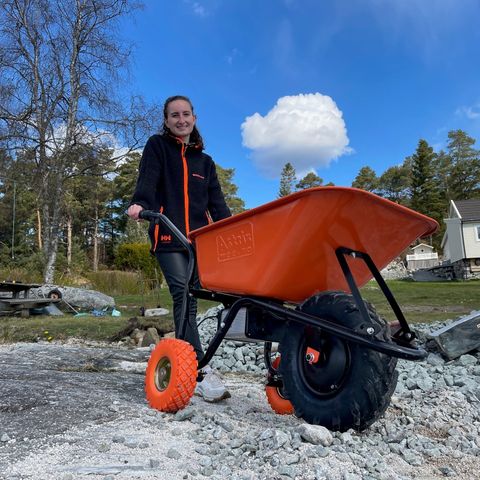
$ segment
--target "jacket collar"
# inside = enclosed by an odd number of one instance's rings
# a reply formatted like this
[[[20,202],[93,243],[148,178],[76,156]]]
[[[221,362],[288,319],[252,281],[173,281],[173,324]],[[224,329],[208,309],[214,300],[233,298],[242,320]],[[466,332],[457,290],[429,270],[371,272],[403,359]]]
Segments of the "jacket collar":
[[[163,136],[171,142],[180,145],[184,145],[187,147],[193,148],[201,150],[202,149],[201,145],[200,145],[196,143],[184,143],[182,139],[171,134],[163,134]]]

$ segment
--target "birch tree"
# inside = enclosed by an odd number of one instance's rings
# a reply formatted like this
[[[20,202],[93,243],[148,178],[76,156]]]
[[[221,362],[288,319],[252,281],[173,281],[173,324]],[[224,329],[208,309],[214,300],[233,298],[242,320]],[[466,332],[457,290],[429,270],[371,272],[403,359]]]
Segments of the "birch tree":
[[[0,6],[0,140],[14,158],[18,152],[27,149],[34,152],[35,173],[31,184],[36,189],[42,224],[42,246],[45,260],[44,281],[50,284],[53,280],[62,219],[66,180],[73,176],[86,174],[94,166],[84,162],[80,153],[83,148],[113,148],[119,143],[133,150],[144,142],[146,132],[153,130],[147,119],[159,119],[145,106],[140,98],[131,96],[127,106],[120,98],[118,87],[128,72],[129,48],[117,34],[120,20],[134,11],[139,6],[129,0],[3,0]],[[115,160],[113,156],[103,165],[106,170],[113,167]]]

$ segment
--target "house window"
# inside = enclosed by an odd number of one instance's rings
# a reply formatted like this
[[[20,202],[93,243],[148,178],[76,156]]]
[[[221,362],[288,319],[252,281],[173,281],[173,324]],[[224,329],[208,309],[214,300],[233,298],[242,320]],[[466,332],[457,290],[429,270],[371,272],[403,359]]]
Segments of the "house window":
[[[476,233],[476,240],[479,241],[480,241],[480,225],[479,225],[475,227]]]

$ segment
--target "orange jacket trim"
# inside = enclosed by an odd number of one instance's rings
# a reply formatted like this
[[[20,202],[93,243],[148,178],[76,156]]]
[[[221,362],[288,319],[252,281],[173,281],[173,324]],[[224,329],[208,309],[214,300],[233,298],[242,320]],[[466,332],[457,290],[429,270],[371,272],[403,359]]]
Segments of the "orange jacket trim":
[[[156,224],[154,230],[154,241],[153,252],[155,252],[158,244],[159,234],[159,224]],[[163,206],[159,209],[160,213],[163,213]]]
[[[190,231],[189,218],[189,203],[188,180],[188,166],[187,161],[185,156],[186,146],[184,143],[182,143],[181,154],[184,170],[183,174],[184,188],[185,223],[186,236],[188,237]]]

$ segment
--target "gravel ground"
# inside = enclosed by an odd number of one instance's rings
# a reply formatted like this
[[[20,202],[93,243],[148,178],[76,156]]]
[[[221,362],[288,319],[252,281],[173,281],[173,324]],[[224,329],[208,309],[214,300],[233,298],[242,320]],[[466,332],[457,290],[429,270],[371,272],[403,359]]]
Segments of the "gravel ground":
[[[67,343],[49,343],[0,345],[0,378],[2,389],[0,404],[0,479],[66,480],[87,479],[117,480],[126,479],[315,479],[342,480],[377,479],[438,479],[447,477],[478,480],[480,469],[480,353],[476,351],[449,362],[433,351],[423,362],[398,361],[399,382],[391,403],[384,417],[363,433],[333,433],[320,426],[311,426],[293,416],[279,416],[272,412],[265,398],[263,359],[258,345],[225,342],[212,363],[221,370],[232,397],[218,404],[209,404],[195,396],[187,408],[174,415],[157,412],[146,405],[143,389],[143,375],[150,350],[72,341]],[[204,324],[201,331],[208,336],[210,327]]]

